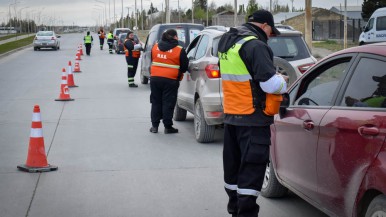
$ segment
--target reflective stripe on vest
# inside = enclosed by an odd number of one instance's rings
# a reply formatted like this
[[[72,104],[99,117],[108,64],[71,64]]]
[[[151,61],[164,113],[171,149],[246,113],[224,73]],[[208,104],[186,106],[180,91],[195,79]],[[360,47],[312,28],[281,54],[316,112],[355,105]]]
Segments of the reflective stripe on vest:
[[[84,37],[84,43],[88,44],[91,43],[92,43],[91,37],[92,36],[88,35]]]
[[[254,107],[253,100],[252,90],[250,82],[252,78],[239,54],[239,51],[244,43],[248,41],[254,39],[258,39],[254,36],[249,36],[242,39],[235,43],[229,50],[224,53],[219,52],[220,64],[220,68],[222,80],[222,84],[224,99],[224,113],[227,114],[244,115],[251,114],[255,111]]]
[[[150,72],[151,72],[151,76],[164,77],[172,79],[177,79],[179,75],[180,61],[180,55],[182,48],[181,46],[177,46],[167,51],[163,51],[159,50],[158,45],[158,43],[153,46],[152,51],[152,62]],[[179,78],[182,79],[182,76]]]

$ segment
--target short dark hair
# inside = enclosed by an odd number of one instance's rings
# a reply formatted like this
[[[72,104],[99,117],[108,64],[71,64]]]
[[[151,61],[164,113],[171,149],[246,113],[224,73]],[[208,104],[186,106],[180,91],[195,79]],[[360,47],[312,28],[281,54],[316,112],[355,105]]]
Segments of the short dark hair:
[[[175,36],[177,36],[177,31],[174,29],[169,29],[165,31],[162,35],[162,40],[167,41],[174,39]]]

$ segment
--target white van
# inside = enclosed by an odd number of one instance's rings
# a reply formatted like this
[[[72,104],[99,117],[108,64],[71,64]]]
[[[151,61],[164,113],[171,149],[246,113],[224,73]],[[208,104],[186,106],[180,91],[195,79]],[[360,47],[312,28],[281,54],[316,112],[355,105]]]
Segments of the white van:
[[[359,45],[362,45],[371,43],[382,42],[386,41],[386,8],[380,8],[376,10],[373,13],[364,29],[359,38]]]

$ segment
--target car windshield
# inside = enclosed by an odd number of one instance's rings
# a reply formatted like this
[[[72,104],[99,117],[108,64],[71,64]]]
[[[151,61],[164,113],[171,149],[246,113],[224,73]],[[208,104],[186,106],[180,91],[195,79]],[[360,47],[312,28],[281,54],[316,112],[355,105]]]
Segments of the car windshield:
[[[52,36],[53,34],[53,32],[52,31],[49,31],[45,32],[39,32],[38,31],[37,36]]]
[[[273,37],[268,40],[268,44],[271,48],[273,52],[274,56],[276,56],[287,60],[288,61],[294,61],[302,59],[308,58],[311,56],[310,55],[304,41],[303,40],[300,36],[281,36],[277,37]]]

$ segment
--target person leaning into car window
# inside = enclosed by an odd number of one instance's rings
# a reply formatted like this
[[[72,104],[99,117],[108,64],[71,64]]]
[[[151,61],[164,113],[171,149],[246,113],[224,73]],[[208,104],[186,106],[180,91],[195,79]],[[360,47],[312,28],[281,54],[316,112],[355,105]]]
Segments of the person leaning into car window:
[[[84,43],[86,50],[86,55],[88,55],[89,56],[91,52],[92,42],[93,42],[93,38],[90,34],[90,31],[87,31],[87,35],[85,36],[84,37]]]
[[[386,108],[386,75],[385,75],[381,77],[377,76],[372,76],[373,81],[377,82],[377,88],[371,96],[364,98],[359,100],[348,96],[345,97],[345,102],[347,106],[360,107],[369,107],[382,108]]]
[[[222,78],[224,118],[224,136],[223,159],[225,190],[229,198],[227,210],[234,217],[258,217],[259,207],[256,201],[262,187],[266,166],[269,161],[270,133],[270,126],[273,122],[273,115],[278,112],[282,98],[281,93],[286,92],[286,82],[283,76],[276,73],[273,63],[273,52],[267,44],[268,39],[271,34],[280,35],[279,31],[275,28],[272,14],[265,10],[258,10],[249,17],[247,23],[231,29],[221,37],[218,48],[219,56],[219,64]]]
[[[151,90],[150,100],[151,106],[151,117],[152,127],[150,128],[150,132],[157,133],[161,118],[165,127],[164,134],[174,133],[178,133],[178,129],[172,127],[173,123],[172,119],[173,117],[173,113],[177,98],[177,94],[179,86],[179,82],[183,77],[183,73],[187,72],[189,61],[185,50],[182,46],[178,45],[178,38],[176,30],[173,29],[169,29],[163,33],[160,41],[153,46],[151,53],[151,59],[152,61],[150,70],[151,80],[150,84]]]
[[[138,87],[138,85],[134,83],[134,79],[138,65],[138,63],[140,56],[140,52],[142,49],[141,44],[135,42],[134,37],[134,33],[130,31],[127,34],[126,38],[123,45],[124,45],[125,56],[127,64],[127,71],[128,81],[129,87],[134,87],[134,88]]]

